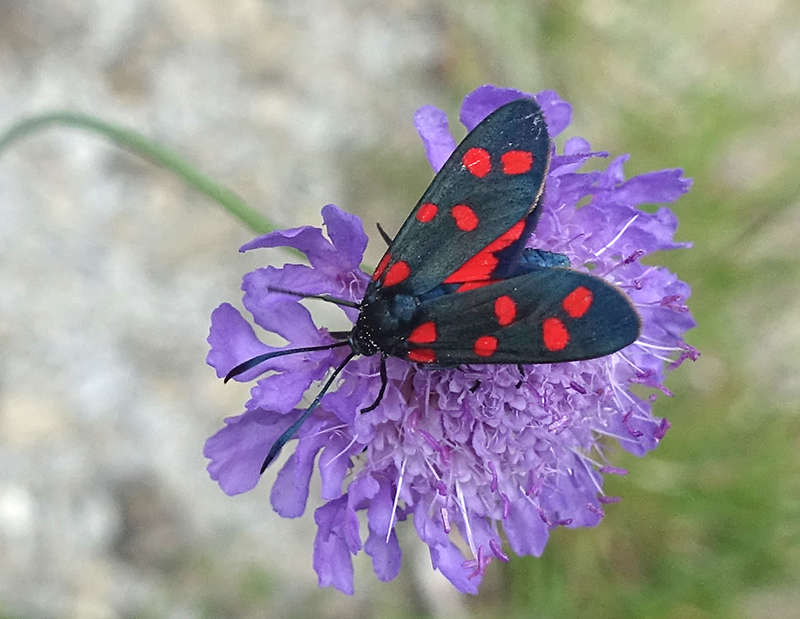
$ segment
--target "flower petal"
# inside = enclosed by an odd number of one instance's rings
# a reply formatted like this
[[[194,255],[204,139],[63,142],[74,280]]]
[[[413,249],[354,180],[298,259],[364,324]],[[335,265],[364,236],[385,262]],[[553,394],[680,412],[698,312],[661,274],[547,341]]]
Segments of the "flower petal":
[[[355,513],[348,509],[346,494],[339,499],[330,501],[316,510],[315,515],[318,531],[315,539],[313,564],[318,576],[320,586],[333,586],[348,595],[354,593],[353,576],[353,569],[351,555],[357,553],[361,548],[357,519]]]
[[[387,541],[385,535],[370,532],[364,547],[365,551],[372,559],[373,570],[379,579],[385,582],[393,580],[399,573],[402,561],[402,554],[396,534],[393,530]]]
[[[333,269],[337,272],[354,270],[358,269],[368,242],[368,238],[364,231],[360,220],[357,216],[346,213],[333,204],[328,204],[322,208],[323,221],[326,227],[327,233],[336,251],[335,260],[326,263],[327,270]]]
[[[465,558],[453,543],[449,539],[441,525],[433,521],[425,511],[425,506],[418,504],[414,514],[414,524],[420,539],[428,545],[433,567],[441,572],[460,592],[465,593],[477,594],[481,578],[480,575],[470,579],[471,570],[464,567]]]
[[[318,576],[318,583],[320,587],[332,586],[346,594],[350,595],[354,594],[353,569],[352,559],[349,549],[345,540],[337,535],[324,536],[321,527],[315,537],[313,559],[313,567]],[[317,514],[325,507],[317,509]]]
[[[299,415],[279,415],[263,410],[247,411],[242,415],[226,419],[224,427],[206,441],[203,454],[210,460],[207,468],[212,479],[218,482],[223,491],[232,496],[251,490],[259,480],[261,466],[269,449],[276,439],[296,420]]]
[[[207,340],[211,347],[206,359],[207,363],[215,369],[218,377],[222,378],[234,367],[246,360],[267,352],[270,348],[259,341],[250,325],[233,306],[227,303],[223,303],[212,312],[210,332]]]
[[[325,437],[319,433],[309,435],[305,426],[306,434],[299,438],[294,452],[279,473],[271,492],[271,503],[275,511],[283,517],[292,518],[302,515],[305,509],[309,492],[309,485],[314,466],[316,455],[325,443]]]
[[[243,302],[248,311],[252,314],[257,324],[266,330],[277,334],[296,346],[307,346],[326,343],[312,320],[310,312],[292,296],[275,292],[274,289],[287,289],[301,293],[314,294],[330,293],[332,287],[327,279],[312,269],[303,265],[286,265],[282,268],[268,267],[255,270],[244,277],[242,287],[244,294]]]
[[[313,381],[323,378],[329,366],[324,363],[303,359],[290,371],[271,375],[260,379],[251,390],[251,398],[246,404],[247,409],[268,408],[278,413],[286,413],[294,409],[310,386]]]
[[[535,95],[535,99],[542,109],[546,119],[551,139],[560,134],[571,123],[572,108],[570,104],[561,99],[555,91],[551,90],[545,90]]]
[[[474,90],[465,97],[461,107],[460,116],[461,123],[471,132],[481,121],[498,108],[507,103],[522,98],[529,98],[533,95],[518,90],[498,87],[491,85],[483,85]]]
[[[240,253],[260,248],[291,247],[304,253],[313,267],[323,269],[331,261],[336,261],[336,251],[330,241],[324,237],[321,229],[311,226],[304,226],[283,231],[275,231],[258,237],[240,247]]]
[[[439,171],[456,148],[456,142],[449,130],[449,124],[446,113],[432,105],[426,105],[416,111],[414,117],[414,124],[424,145],[427,159],[435,172]]]
[[[541,556],[548,540],[549,532],[548,527],[540,517],[537,509],[525,495],[518,495],[511,503],[507,518],[503,520],[503,526],[508,542],[515,554],[521,556],[526,555]]]

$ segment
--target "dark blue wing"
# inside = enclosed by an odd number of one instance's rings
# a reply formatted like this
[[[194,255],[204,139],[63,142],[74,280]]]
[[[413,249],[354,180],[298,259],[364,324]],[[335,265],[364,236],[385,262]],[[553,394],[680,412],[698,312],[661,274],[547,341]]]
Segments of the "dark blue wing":
[[[437,175],[392,242],[378,268],[371,289],[385,288],[388,295],[404,294],[419,296],[442,284],[485,280],[498,277],[498,268],[506,264],[514,264],[534,226],[537,213],[532,213],[540,198],[549,165],[550,141],[542,111],[533,99],[519,99],[506,104],[491,114],[469,133]]]
[[[527,364],[570,361],[600,357],[617,351],[636,340],[640,331],[640,320],[629,299],[618,289],[599,278],[569,269],[541,267],[522,275],[493,283],[466,292],[447,294],[425,301],[419,307],[407,335],[391,353],[414,361],[447,365],[490,363]]]

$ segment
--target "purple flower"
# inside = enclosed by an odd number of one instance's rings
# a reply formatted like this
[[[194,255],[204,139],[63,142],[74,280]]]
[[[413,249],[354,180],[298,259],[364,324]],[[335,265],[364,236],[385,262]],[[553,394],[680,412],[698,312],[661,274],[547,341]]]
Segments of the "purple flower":
[[[573,268],[590,270],[626,291],[642,316],[642,334],[635,343],[612,355],[593,360],[526,367],[523,381],[516,366],[480,365],[456,369],[427,369],[397,358],[387,358],[387,391],[378,407],[364,415],[357,412],[373,403],[381,385],[378,355],[353,359],[298,433],[295,449],[279,472],[271,493],[272,508],[284,517],[299,517],[306,509],[310,478],[317,462],[324,504],[314,512],[318,527],[313,562],[320,584],[353,593],[352,555],[366,551],[380,580],[392,580],[400,570],[401,552],[394,529],[410,517],[420,538],[429,546],[432,562],[461,592],[476,593],[487,565],[494,559],[508,561],[507,553],[541,555],[552,528],[594,526],[603,518],[603,506],[618,500],[603,493],[603,474],[625,474],[607,459],[609,438],[634,455],[643,455],[659,444],[670,424],[652,415],[651,405],[658,392],[670,394],[664,385],[665,371],[698,354],[681,337],[695,323],[685,304],[691,289],[666,269],[639,262],[650,252],[688,246],[672,240],[678,222],[668,208],[642,211],[640,205],[673,202],[691,186],[680,170],[662,170],[625,180],[622,169],[628,156],[617,157],[604,171],[578,172],[587,160],[607,155],[592,151],[585,139],[570,138],[550,166],[542,215],[530,245],[567,255]],[[290,246],[304,253],[311,264],[261,268],[243,277],[244,305],[257,325],[286,339],[288,348],[326,345],[337,341],[323,328],[318,328],[296,296],[274,292],[274,288],[360,301],[370,278],[359,267],[367,241],[360,220],[329,204],[321,210],[327,238],[319,228],[305,227],[262,235],[241,249]],[[246,381],[268,372],[255,383],[243,414],[232,418],[204,446],[211,476],[230,495],[250,491],[258,481],[261,463],[274,441],[304,413],[300,401],[313,382],[321,381],[350,354],[347,347],[272,358],[235,378]],[[262,343],[250,325],[233,306],[224,303],[212,313],[208,361],[221,377],[243,361],[278,349]],[[418,111],[414,119],[432,166],[438,171],[455,147],[444,112],[427,105]],[[469,131],[495,108],[526,93],[483,85],[465,98],[460,116]],[[571,107],[550,90],[536,95],[553,137],[569,124]],[[630,389],[636,384],[653,389],[645,399]],[[367,519],[366,539],[362,539],[359,517]],[[353,323],[358,310],[342,308]]]

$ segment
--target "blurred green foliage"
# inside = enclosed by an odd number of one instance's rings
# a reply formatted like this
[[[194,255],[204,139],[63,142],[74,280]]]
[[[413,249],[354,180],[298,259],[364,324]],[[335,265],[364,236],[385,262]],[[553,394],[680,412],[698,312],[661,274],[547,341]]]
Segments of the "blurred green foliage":
[[[625,170],[629,176],[658,168],[681,167],[695,180],[691,193],[672,206],[680,221],[677,239],[694,241],[694,248],[656,257],[694,287],[689,305],[699,324],[686,338],[704,354],[697,363],[686,362],[667,382],[675,397],[658,399],[654,410],[674,425],[658,450],[642,460],[619,451],[617,462],[631,471],[626,478],[607,478],[608,494],[623,496],[596,530],[556,530],[542,558],[516,558],[496,571],[470,605],[480,617],[594,618],[797,617],[800,536],[798,387],[780,383],[796,374],[800,357],[798,327],[786,316],[800,316],[799,234],[797,166],[800,161],[800,81],[797,74],[800,58],[781,56],[800,35],[797,5],[774,3],[756,12],[756,3],[646,3],[501,0],[490,7],[474,2],[450,2],[446,14],[453,42],[443,72],[454,102],[477,83],[489,82],[531,90],[554,88],[575,107],[570,135],[582,135],[604,151],[633,154]]]

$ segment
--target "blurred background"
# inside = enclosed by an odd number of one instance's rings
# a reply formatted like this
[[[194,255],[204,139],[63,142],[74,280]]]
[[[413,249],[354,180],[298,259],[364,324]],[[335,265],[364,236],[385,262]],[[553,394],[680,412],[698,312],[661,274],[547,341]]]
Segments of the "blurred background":
[[[53,128],[16,144],[0,158],[0,611],[2,619],[285,617],[791,618],[800,616],[800,181],[800,4],[787,0],[668,0],[664,2],[478,0],[0,0],[0,132],[27,115],[57,109],[81,110],[135,129],[181,153],[281,226],[319,225],[319,208],[330,201],[363,217],[371,234],[376,221],[395,231],[432,177],[410,120],[416,107],[431,102],[454,114],[463,95],[485,82],[531,91],[554,88],[575,107],[569,131],[614,154],[632,152],[627,174],[681,166],[696,184],[674,208],[681,221],[677,237],[695,248],[656,257],[694,287],[690,306],[700,324],[687,338],[703,355],[670,375],[674,398],[659,398],[654,411],[674,424],[659,449],[641,461],[619,451],[616,462],[631,474],[606,480],[608,493],[623,497],[595,530],[555,530],[543,557],[492,564],[478,597],[460,596],[431,569],[410,524],[404,530],[404,568],[398,580],[379,584],[365,555],[356,558],[356,595],[318,589],[311,563],[313,516],[283,521],[269,507],[270,470],[254,492],[230,499],[208,478],[201,446],[227,416],[240,413],[248,386],[222,384],[204,363],[209,314],[223,300],[239,304],[241,275],[257,266],[286,258],[279,252],[236,253],[253,234],[170,173],[74,128]],[[383,249],[377,241],[367,255],[373,265]]]

